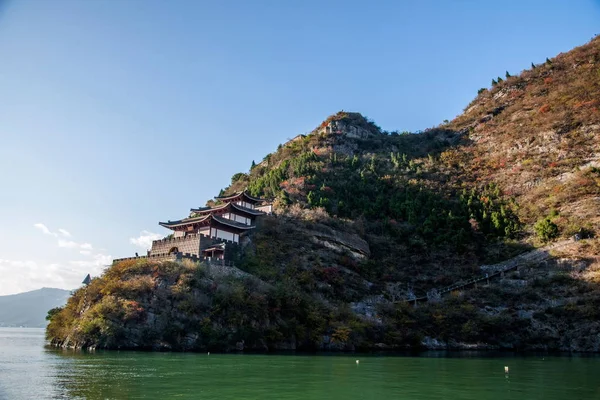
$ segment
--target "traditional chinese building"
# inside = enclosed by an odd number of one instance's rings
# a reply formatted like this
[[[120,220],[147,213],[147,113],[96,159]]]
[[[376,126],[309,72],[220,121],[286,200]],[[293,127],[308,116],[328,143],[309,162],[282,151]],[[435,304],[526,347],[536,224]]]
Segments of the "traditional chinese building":
[[[233,203],[248,209],[253,209],[267,213],[272,213],[272,204],[263,199],[251,196],[245,191],[229,196],[219,197],[215,197],[216,200],[226,203]]]
[[[153,241],[151,249],[148,253],[147,257],[155,259],[169,259],[175,256],[202,259],[206,258],[224,260],[227,256],[227,250],[238,244],[243,235],[255,228],[255,221],[259,217],[272,212],[272,205],[263,199],[252,196],[245,191],[229,196],[215,198],[219,204],[213,207],[191,208],[190,217],[175,221],[159,222],[159,225],[173,231],[172,235],[164,239]]]

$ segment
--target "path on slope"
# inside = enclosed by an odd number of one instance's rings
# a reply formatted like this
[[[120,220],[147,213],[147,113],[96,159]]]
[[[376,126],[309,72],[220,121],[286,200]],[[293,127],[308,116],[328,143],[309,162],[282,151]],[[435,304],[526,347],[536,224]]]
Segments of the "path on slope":
[[[484,281],[488,281],[496,278],[503,277],[504,273],[517,269],[522,266],[536,264],[551,258],[550,251],[564,247],[575,242],[571,239],[568,239],[524,253],[507,260],[500,263],[489,265],[482,265],[478,268],[484,273],[466,281],[460,281],[446,287],[440,289],[436,289],[438,297],[453,291],[461,289],[478,283]],[[429,301],[430,295],[423,296],[410,299],[403,301],[413,302],[415,303]]]

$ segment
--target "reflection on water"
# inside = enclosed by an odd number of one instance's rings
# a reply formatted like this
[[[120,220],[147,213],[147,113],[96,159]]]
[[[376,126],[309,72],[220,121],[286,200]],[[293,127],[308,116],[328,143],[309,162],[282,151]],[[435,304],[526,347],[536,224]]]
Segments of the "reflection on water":
[[[600,357],[499,356],[493,357],[480,353],[469,353],[467,357],[440,357],[447,353],[429,353],[424,357],[322,356],[213,355],[201,354],[110,352],[85,353],[44,348],[43,330],[35,329],[0,329],[0,399],[142,399],[165,398],[202,399],[395,399],[600,399]],[[504,374],[504,365],[510,366],[510,374]]]

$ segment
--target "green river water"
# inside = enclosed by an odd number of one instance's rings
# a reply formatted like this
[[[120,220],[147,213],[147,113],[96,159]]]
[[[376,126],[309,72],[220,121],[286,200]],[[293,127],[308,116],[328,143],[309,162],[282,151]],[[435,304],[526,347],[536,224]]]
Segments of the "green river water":
[[[425,353],[419,357],[354,355],[240,355],[125,352],[103,351],[92,353],[65,351],[46,348],[42,329],[0,328],[0,399],[228,399],[386,399],[478,399],[600,399],[600,357],[550,356],[544,355],[512,356],[508,355],[494,356],[484,353]],[[504,372],[504,365],[509,366],[509,375]]]

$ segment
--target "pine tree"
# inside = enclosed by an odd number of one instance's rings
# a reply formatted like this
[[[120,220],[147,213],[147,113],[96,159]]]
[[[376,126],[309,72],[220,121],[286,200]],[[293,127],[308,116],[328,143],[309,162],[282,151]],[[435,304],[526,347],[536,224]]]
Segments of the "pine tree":
[[[497,84],[497,83],[495,79],[492,79],[492,86],[498,85]]]
[[[315,204],[316,198],[315,194],[311,191],[309,191],[309,193],[307,195],[307,200],[308,204],[312,206],[313,205]]]
[[[391,160],[393,164],[396,169],[400,168],[400,162],[398,158],[394,152],[391,152]]]
[[[284,190],[282,190],[279,197],[282,203],[282,204],[287,205],[291,204],[291,200],[288,193]]]
[[[498,76],[497,81],[499,83],[503,82],[503,80],[500,76],[499,78]]]
[[[511,76],[509,72],[507,70],[505,76],[506,78],[510,78]]]
[[[534,68],[535,70],[536,66],[532,61],[531,66],[533,70]]]
[[[548,217],[540,220],[534,225],[534,229],[539,238],[543,241],[546,242],[558,237],[559,232],[558,226]]]
[[[374,154],[371,158],[369,166],[369,170],[374,173],[376,172],[376,159]]]
[[[552,63],[552,61],[547,58],[546,59],[546,64],[551,65]]]
[[[250,170],[254,169],[256,166],[256,164],[254,160],[253,160],[251,165]]]

